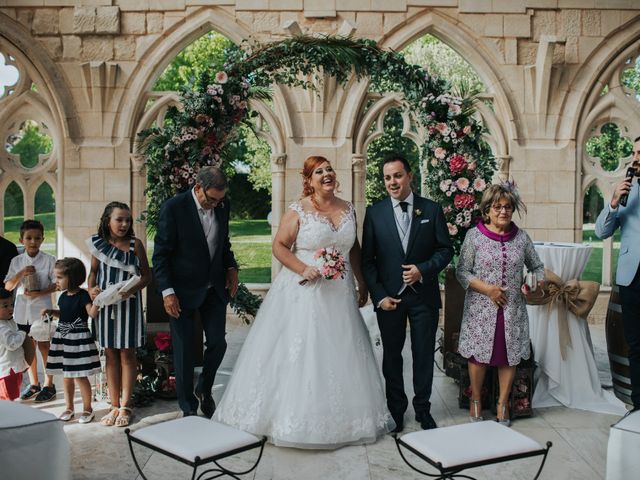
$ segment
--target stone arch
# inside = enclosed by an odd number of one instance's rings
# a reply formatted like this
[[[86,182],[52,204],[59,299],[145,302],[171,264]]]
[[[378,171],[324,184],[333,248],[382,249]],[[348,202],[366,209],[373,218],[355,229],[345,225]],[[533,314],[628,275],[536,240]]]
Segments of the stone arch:
[[[640,54],[640,18],[636,18],[614,31],[598,45],[575,75],[575,86],[569,94],[562,108],[560,117],[564,120],[558,134],[575,139],[576,190],[575,199],[581,200],[590,186],[594,184],[601,190],[606,202],[610,198],[617,182],[621,177],[631,157],[625,158],[615,171],[605,171],[586,151],[585,144],[594,129],[599,129],[606,123],[614,123],[622,129],[626,128],[632,137],[640,133],[640,116],[635,99],[629,97],[629,93],[620,81],[621,72],[629,66],[625,63],[628,58],[636,59]],[[613,243],[611,238],[603,241],[602,285],[610,285],[612,280],[613,252]],[[583,208],[582,201],[576,201],[574,215],[578,232],[583,223]],[[576,111],[575,117],[567,112]],[[604,87],[609,87],[605,94]]]
[[[136,134],[139,120],[144,113],[145,95],[168,64],[185,47],[204,34],[213,30],[225,36],[235,43],[239,43],[250,36],[250,29],[246,26],[240,24],[233,15],[219,7],[204,7],[187,16],[167,31],[165,36],[159,39],[151,45],[139,61],[138,66],[133,72],[125,88],[127,93],[123,96],[117,109],[119,113],[114,124],[114,128],[120,127],[119,131],[114,133],[114,137],[134,139]]]
[[[380,46],[398,51],[424,35],[431,34],[442,40],[459,54],[475,69],[487,88],[487,92],[492,98],[496,107],[495,119],[486,123],[492,123],[496,132],[502,138],[506,138],[507,142],[502,142],[506,149],[508,145],[508,140],[520,141],[523,136],[523,127],[516,101],[504,79],[494,52],[488,49],[478,36],[472,31],[446,14],[432,10],[423,10],[413,15],[393,29],[379,41]],[[496,152],[496,156],[509,156],[509,150],[502,152]]]
[[[574,76],[572,87],[566,96],[560,111],[560,121],[558,125],[557,138],[577,138],[585,117],[600,97],[600,93],[606,84],[601,81],[602,78],[608,78],[618,66],[618,59],[631,55],[633,51],[638,49],[638,42],[640,38],[640,17],[636,17],[615,30],[598,45]]]
[[[55,126],[51,124],[50,128],[59,128],[58,138],[70,137],[75,143],[81,137],[81,130],[78,122],[75,104],[66,80],[59,68],[44,49],[39,42],[34,42],[30,33],[24,26],[0,13],[0,47],[19,60],[22,65],[27,69],[29,75],[38,86],[39,93],[45,98],[55,120]]]
[[[60,70],[39,42],[34,42],[30,32],[22,25],[5,16],[0,14],[0,49],[15,59],[14,63],[21,71],[21,77],[12,94],[0,100],[0,125],[5,132],[10,121],[16,121],[23,117],[44,123],[53,141],[53,149],[48,155],[48,159],[45,163],[30,170],[22,169],[11,160],[7,152],[0,153],[0,161],[4,171],[0,177],[0,191],[3,199],[8,185],[13,181],[22,189],[24,214],[29,216],[33,215],[35,190],[31,186],[39,183],[39,178],[47,178],[48,183],[57,194],[58,205],[63,205],[62,191],[59,187],[64,169],[64,152],[69,140],[76,143],[81,137],[82,133],[78,122],[76,108],[65,78]],[[56,208],[56,224],[60,224],[62,213],[61,208]],[[31,82],[37,84],[37,91],[31,90]],[[4,214],[4,206],[0,213]]]

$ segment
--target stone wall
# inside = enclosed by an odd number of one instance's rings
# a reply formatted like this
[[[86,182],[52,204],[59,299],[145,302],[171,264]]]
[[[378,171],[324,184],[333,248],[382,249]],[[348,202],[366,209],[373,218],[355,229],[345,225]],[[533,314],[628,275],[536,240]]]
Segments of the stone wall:
[[[583,190],[582,145],[585,130],[597,124],[589,118],[595,90],[602,89],[602,77],[612,63],[623,63],[640,37],[640,5],[634,0],[211,0],[89,0],[82,2],[59,0],[0,0],[0,52],[9,52],[37,84],[39,97],[50,113],[58,149],[48,174],[56,179],[60,255],[78,255],[85,251],[81,240],[94,230],[102,208],[109,199],[130,202],[139,213],[144,205],[140,158],[134,156],[135,137],[148,111],[147,94],[156,79],[177,52],[212,28],[237,42],[250,37],[266,42],[298,33],[342,33],[375,39],[385,47],[400,49],[426,33],[432,33],[456,49],[479,72],[493,106],[483,114],[492,128],[490,141],[501,164],[501,175],[511,175],[521,186],[529,213],[522,222],[535,239],[579,240]],[[353,200],[362,216],[362,159],[368,125],[363,124],[362,108],[367,96],[366,85],[356,84],[345,89],[329,89],[319,101],[308,98],[308,93],[277,88],[273,112],[264,112],[273,151],[275,224],[284,206],[300,194],[299,169],[305,157],[312,153],[325,155],[337,166],[344,196]],[[31,174],[3,167],[0,190],[2,196],[10,177],[29,179]],[[626,120],[631,136],[640,134],[640,117],[631,113]],[[0,133],[9,120],[0,113]],[[603,186],[615,180],[604,176]],[[598,118],[610,118],[605,110]]]

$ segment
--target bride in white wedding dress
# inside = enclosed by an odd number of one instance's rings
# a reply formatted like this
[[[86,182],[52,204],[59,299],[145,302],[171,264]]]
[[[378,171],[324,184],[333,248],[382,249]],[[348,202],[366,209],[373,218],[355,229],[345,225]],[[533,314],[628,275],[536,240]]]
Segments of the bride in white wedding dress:
[[[213,419],[256,435],[266,435],[271,443],[280,446],[315,449],[334,449],[345,445],[370,443],[395,427],[386,405],[384,389],[368,333],[358,307],[366,302],[367,292],[360,270],[360,248],[356,238],[356,222],[353,205],[335,196],[336,175],[329,162],[322,157],[310,157],[305,162],[303,173],[303,199],[291,205],[283,217],[274,241],[273,252],[284,267],[277,277],[263,302],[244,344],[225,392]],[[331,280],[323,279],[314,260],[314,253],[322,247],[333,247],[341,252],[347,262],[346,278]],[[359,286],[356,292],[354,274]]]

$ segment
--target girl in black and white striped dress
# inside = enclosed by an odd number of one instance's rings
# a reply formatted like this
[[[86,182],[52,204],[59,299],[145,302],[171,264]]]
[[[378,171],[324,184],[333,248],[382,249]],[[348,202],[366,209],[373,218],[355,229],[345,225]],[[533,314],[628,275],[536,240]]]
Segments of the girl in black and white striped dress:
[[[92,253],[91,268],[88,279],[89,291],[92,298],[111,285],[127,280],[134,275],[140,275],[140,281],[126,292],[120,292],[123,298],[120,302],[100,308],[97,325],[97,338],[100,345],[105,349],[107,382],[112,406],[111,411],[100,420],[103,425],[124,427],[130,423],[132,411],[131,397],[137,374],[137,367],[135,349],[145,344],[145,328],[142,307],[141,291],[150,281],[151,275],[145,250],[141,241],[134,236],[130,209],[126,204],[119,202],[110,202],[105,208],[100,221],[97,234],[88,239],[86,243]]]
[[[97,316],[97,308],[93,306],[88,292],[80,287],[86,276],[86,270],[83,263],[78,258],[65,258],[55,262],[54,273],[57,289],[63,291],[58,300],[58,309],[43,309],[41,313],[51,315],[59,318],[58,326],[52,339],[45,372],[50,375],[64,375],[64,392],[66,407],[59,418],[64,421],[70,421],[74,416],[74,399],[75,385],[79,388],[83,403],[83,411],[78,423],[90,423],[94,417],[91,401],[91,387],[88,376],[100,372],[100,363],[96,344],[92,334],[88,327],[88,318]]]

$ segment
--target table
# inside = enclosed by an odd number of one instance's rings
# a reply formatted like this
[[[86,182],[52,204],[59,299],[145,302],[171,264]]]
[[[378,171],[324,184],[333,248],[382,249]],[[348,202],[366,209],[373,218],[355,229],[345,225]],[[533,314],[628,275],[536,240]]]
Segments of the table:
[[[532,404],[534,408],[563,405],[568,407],[597,412],[621,415],[626,412],[625,405],[611,393],[601,388],[589,330],[586,319],[579,318],[570,311],[566,311],[572,345],[567,347],[566,357],[563,361],[560,351],[558,327],[559,309],[565,307],[543,305],[539,306],[527,306],[529,318],[530,335],[534,350],[534,357],[538,365],[535,378],[536,384]],[[579,278],[588,260],[592,246],[583,244],[552,242],[534,242],[535,249],[546,267],[558,275],[565,282],[569,280]]]
[[[12,401],[0,401],[0,477],[8,479],[37,479],[66,480],[71,478],[70,469],[70,445],[64,432],[62,423],[54,415]]]
[[[606,480],[624,480],[635,477],[640,471],[640,456],[637,454],[640,450],[640,411],[636,411],[623,418],[611,427],[608,442]]]

